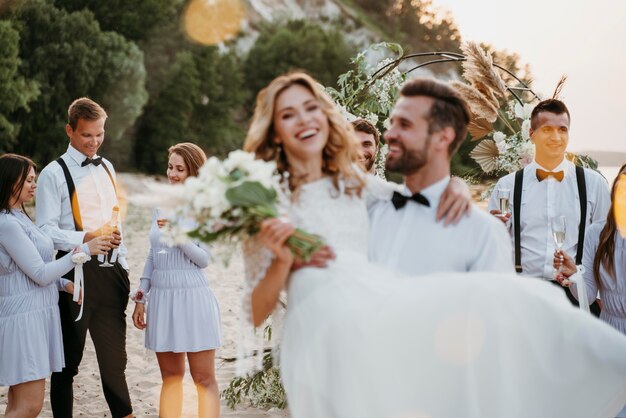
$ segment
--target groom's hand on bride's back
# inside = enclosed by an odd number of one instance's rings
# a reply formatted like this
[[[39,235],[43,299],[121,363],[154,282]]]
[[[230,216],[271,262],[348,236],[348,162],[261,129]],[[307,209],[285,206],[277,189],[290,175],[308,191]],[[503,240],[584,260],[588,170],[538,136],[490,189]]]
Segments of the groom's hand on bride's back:
[[[294,271],[304,267],[310,267],[323,268],[327,267],[329,261],[334,260],[336,256],[333,250],[329,245],[325,245],[313,254],[308,262],[306,262],[300,259],[295,259],[291,270]]]
[[[452,177],[448,185],[441,196],[441,197],[437,211],[437,221],[444,220],[445,225],[455,224],[459,222],[463,216],[467,215],[471,208],[472,199],[470,190],[466,183],[461,179],[456,177]]]

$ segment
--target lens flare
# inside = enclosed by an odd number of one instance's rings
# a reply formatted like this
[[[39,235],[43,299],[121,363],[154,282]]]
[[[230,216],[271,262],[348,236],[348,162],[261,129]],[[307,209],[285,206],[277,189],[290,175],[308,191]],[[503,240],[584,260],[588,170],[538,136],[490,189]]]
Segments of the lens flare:
[[[185,31],[188,37],[194,41],[206,45],[214,45],[232,38],[240,31],[242,21],[245,15],[244,9],[240,0],[191,0],[188,4],[183,16],[183,20]]]

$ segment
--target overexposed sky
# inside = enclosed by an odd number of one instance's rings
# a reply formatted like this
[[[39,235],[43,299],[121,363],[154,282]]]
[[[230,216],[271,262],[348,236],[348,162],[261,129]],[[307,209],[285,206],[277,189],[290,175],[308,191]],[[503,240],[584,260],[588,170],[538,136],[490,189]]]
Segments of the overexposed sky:
[[[523,63],[529,63],[534,80],[532,88],[545,96],[551,95],[562,73],[568,74],[568,80],[560,96],[568,105],[572,117],[569,150],[574,151],[597,150],[626,152],[626,0],[432,0],[435,7],[451,12],[464,39],[490,43],[498,49],[505,49],[519,54]]]

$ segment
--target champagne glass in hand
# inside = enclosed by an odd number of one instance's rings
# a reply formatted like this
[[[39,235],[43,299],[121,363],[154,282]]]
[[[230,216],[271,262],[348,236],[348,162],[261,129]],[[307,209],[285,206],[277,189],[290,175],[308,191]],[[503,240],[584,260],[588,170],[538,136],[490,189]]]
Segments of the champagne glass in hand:
[[[156,220],[158,228],[160,229],[164,228],[167,224],[168,223],[168,219],[171,215],[170,211],[164,209],[158,208],[156,210]],[[157,250],[157,254],[167,254],[168,250],[164,247],[162,247],[158,252]]]
[[[111,218],[106,226],[105,230],[111,232],[117,228],[119,220],[119,207],[114,205]],[[109,251],[105,255],[104,262],[98,266],[102,267],[114,267],[109,261]]]
[[[498,201],[499,209],[502,215],[502,216],[506,216],[509,210],[510,193],[510,189],[499,189],[497,192],[497,197]]]
[[[555,217],[551,219],[551,226],[552,234],[556,247],[557,251],[561,251],[565,240],[566,228],[566,220],[565,216],[560,215]],[[561,271],[561,265],[555,270],[555,276],[557,276]]]

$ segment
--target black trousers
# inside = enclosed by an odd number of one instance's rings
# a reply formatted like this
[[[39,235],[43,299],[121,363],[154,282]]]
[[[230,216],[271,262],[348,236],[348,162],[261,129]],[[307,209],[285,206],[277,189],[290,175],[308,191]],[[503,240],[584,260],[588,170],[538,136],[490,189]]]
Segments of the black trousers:
[[[126,317],[125,310],[128,302],[129,286],[128,273],[117,263],[111,268],[100,267],[97,258],[93,256],[92,260],[83,265],[84,281],[83,315],[80,321],[75,322],[81,306],[72,301],[72,295],[60,291],[59,306],[62,326],[65,360],[65,366],[62,371],[52,374],[50,394],[52,410],[54,418],[70,418],[73,414],[73,381],[82,360],[87,330],[93,340],[101,377],[102,386],[106,401],[113,417],[123,417],[132,413],[132,408],[125,375],[127,361],[126,346]],[[66,278],[73,281],[73,270]]]
[[[550,282],[563,289],[565,292],[569,300],[574,306],[579,307],[579,301],[574,297],[569,288],[562,287],[558,282],[554,281],[550,281]],[[594,316],[599,317],[601,312],[601,309],[596,299],[590,306],[589,304],[590,311]]]

